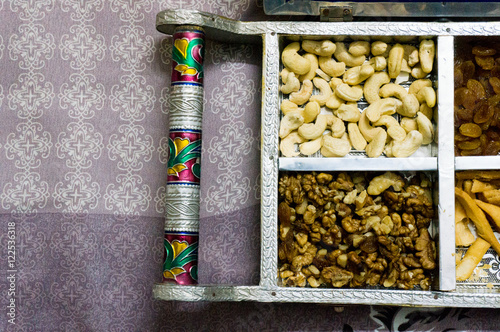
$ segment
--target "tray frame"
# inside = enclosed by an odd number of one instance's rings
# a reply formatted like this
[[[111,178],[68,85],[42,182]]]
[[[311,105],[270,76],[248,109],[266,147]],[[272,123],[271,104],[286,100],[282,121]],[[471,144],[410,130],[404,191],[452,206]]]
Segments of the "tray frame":
[[[455,36],[487,36],[500,35],[500,22],[439,22],[320,22],[241,22],[206,13],[186,10],[167,10],[157,14],[157,30],[170,35],[177,25],[200,25],[204,27],[207,38],[227,42],[240,42],[263,43],[262,84],[262,123],[267,125],[261,127],[261,174],[266,174],[261,183],[261,278],[258,286],[179,286],[171,284],[155,284],[153,291],[155,298],[166,300],[199,301],[249,301],[272,302],[301,302],[343,304],[372,304],[413,306],[500,307],[500,293],[460,292],[455,292],[455,241],[449,234],[454,234],[454,183],[455,161],[453,145],[453,117],[439,111],[438,121],[438,157],[432,157],[408,169],[408,159],[398,165],[394,158],[378,158],[362,170],[390,169],[395,170],[433,170],[438,172],[439,197],[438,202],[439,226],[438,242],[439,252],[439,291],[410,291],[375,289],[319,289],[278,287],[277,230],[277,195],[279,164],[278,134],[279,122],[279,39],[281,35],[299,35],[304,36],[321,35],[372,36],[431,36],[437,38],[438,94],[438,110],[453,109],[453,68]],[[332,162],[331,170],[347,170],[337,163]],[[494,162],[483,164],[482,169],[495,168]],[[309,158],[296,158],[299,163]]]

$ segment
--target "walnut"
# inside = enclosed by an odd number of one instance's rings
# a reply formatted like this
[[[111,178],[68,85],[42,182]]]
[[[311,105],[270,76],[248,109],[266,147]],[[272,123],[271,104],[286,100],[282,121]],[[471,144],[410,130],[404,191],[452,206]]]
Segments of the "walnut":
[[[355,189],[350,192],[344,197],[343,202],[345,204],[354,204],[357,194],[357,189]]]
[[[353,277],[353,273],[335,266],[330,266],[324,268],[321,274],[322,278],[326,281],[332,284],[333,287],[341,287],[349,283],[349,282]]]
[[[325,173],[321,173],[316,176],[316,178],[318,183],[322,184],[326,184],[331,182],[333,178],[334,177],[330,174]]]
[[[349,233],[353,233],[358,231],[360,227],[361,220],[355,219],[354,220],[351,216],[347,216],[347,217],[342,218],[341,224],[342,222],[342,227]]]
[[[401,211],[403,207],[404,203],[404,197],[403,193],[399,193],[390,191],[385,191],[383,195],[384,196],[384,200],[389,208],[395,211]]]
[[[329,184],[329,188],[334,189],[341,190],[349,192],[353,190],[354,186],[354,182],[353,184],[351,177],[347,174],[348,173],[342,172],[338,175],[337,179]]]
[[[367,190],[364,190],[356,197],[355,202],[356,209],[354,210],[359,210],[363,208],[366,204],[368,200],[368,195],[366,191]]]
[[[305,287],[306,285],[306,276],[301,272],[299,272],[293,276],[290,277],[285,281],[287,286],[294,286]]]
[[[415,248],[417,251],[416,256],[420,258],[420,262],[423,268],[427,270],[431,270],[435,268],[435,249],[433,243],[430,238],[429,232],[426,228],[422,228],[419,233],[421,234],[415,242]]]
[[[280,196],[285,198],[285,202],[289,204],[295,203],[299,204],[303,201],[304,197],[304,193],[302,190],[300,182],[298,179],[292,176],[284,175],[280,180],[278,189]]]
[[[322,223],[323,227],[328,228],[332,227],[335,223],[337,219],[336,216],[335,211],[334,209],[330,209],[324,213],[322,219]]]
[[[309,224],[309,225],[314,223],[316,216],[316,207],[313,205],[308,205],[303,217],[304,221],[304,223]]]
[[[300,269],[304,266],[310,265],[312,262],[314,258],[317,251],[317,247],[308,242],[302,249],[303,249],[303,253],[301,255],[297,255],[293,258],[291,262],[292,270],[296,271],[300,271]]]
[[[401,191],[405,184],[404,180],[398,175],[392,172],[387,172],[382,175],[376,177],[371,180],[367,189],[368,195],[379,195],[387,189],[392,186],[395,191]]]
[[[420,268],[423,266],[419,263],[418,259],[411,254],[403,258],[403,261],[406,266],[416,268]]]
[[[360,209],[355,211],[355,213],[359,216],[363,218],[366,218],[370,216],[376,215],[380,210],[382,207],[382,205],[374,204],[373,204]]]
[[[349,206],[343,203],[337,203],[335,209],[337,212],[338,216],[343,217],[349,216],[352,212],[352,211],[349,207]]]
[[[424,216],[431,219],[434,215],[433,205],[429,194],[426,193],[427,190],[415,185],[411,185],[406,188],[406,192],[410,194],[410,197],[405,201],[406,209],[407,213],[414,213],[419,212]]]

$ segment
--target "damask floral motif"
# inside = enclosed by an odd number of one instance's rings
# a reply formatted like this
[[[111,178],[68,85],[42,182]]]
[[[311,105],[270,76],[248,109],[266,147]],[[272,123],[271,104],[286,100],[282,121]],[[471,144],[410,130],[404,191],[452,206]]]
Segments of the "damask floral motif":
[[[131,223],[118,223],[112,226],[112,233],[109,233],[104,236],[103,240],[102,252],[103,258],[109,261],[109,266],[118,270],[136,270],[140,264],[148,259],[148,252],[150,245],[147,238],[135,224]]]
[[[128,71],[134,70],[137,71],[143,71],[146,67],[146,62],[151,62],[153,61],[156,50],[153,37],[146,34],[145,29],[139,26],[128,27],[130,26],[124,26],[119,29],[121,36],[116,35],[112,37],[110,49],[113,61],[120,62],[121,70]]]
[[[139,125],[121,125],[119,128],[120,137],[116,134],[111,135],[108,145],[107,145],[109,158],[112,160],[120,159],[117,165],[119,169],[126,170],[140,170],[143,166],[142,160],[146,162],[150,160],[154,151],[153,140],[150,135],[144,135],[145,129]]]
[[[67,168],[88,168],[92,166],[92,162],[89,158],[97,160],[100,157],[102,149],[104,148],[102,135],[99,133],[94,131],[94,126],[89,123],[72,122],[67,127],[67,132],[61,132],[58,137],[58,142],[56,143],[57,155],[60,159],[65,159]]]
[[[485,262],[490,266],[489,271],[491,275],[496,277],[497,280],[500,280],[500,256],[499,256],[495,253],[488,253],[483,257],[483,261],[487,261]]]
[[[48,108],[52,105],[52,101],[55,95],[53,91],[53,85],[49,82],[45,82],[45,78],[43,74],[31,72],[19,74],[18,83],[14,83],[10,86],[8,98],[9,102],[9,108],[13,110],[18,110],[17,116],[22,119],[35,119],[41,117],[43,114],[43,110]]]
[[[5,47],[3,43],[3,38],[0,34],[0,59],[2,58],[4,49],[5,49]],[[0,11],[2,7],[1,1],[0,2]]]
[[[6,183],[0,196],[2,203],[2,208],[9,210],[12,208],[19,213],[33,213],[42,208],[46,205],[48,197],[50,196],[48,183],[44,181],[40,181],[41,178],[39,174],[34,172],[24,172],[14,174],[14,183]]]
[[[33,20],[42,20],[45,16],[45,12],[42,10],[51,11],[54,6],[54,0],[10,0],[10,7],[13,12],[19,12],[19,18],[22,20],[32,21]]]
[[[253,1],[249,0],[208,0],[208,5],[211,6],[216,7],[218,14],[223,16],[230,17],[235,19],[239,19],[245,11],[249,9],[250,3]]]
[[[222,213],[235,210],[247,201],[250,190],[250,180],[242,175],[241,171],[232,171],[224,173],[218,176],[216,181],[217,185],[210,186],[206,194],[206,199],[204,202],[206,206],[206,210],[210,212],[219,211],[217,212]]]
[[[209,52],[213,63],[215,65],[223,72],[233,72],[238,71],[245,67],[247,63],[246,59],[251,59],[256,56],[254,53],[254,49],[251,45],[245,44],[233,44],[213,43],[212,47]]]
[[[219,135],[213,137],[209,144],[209,148],[207,150],[208,156],[211,163],[218,163],[217,165],[218,169],[223,170],[232,169],[241,165],[244,156],[246,156],[251,152],[253,140],[253,133],[251,129],[245,126],[243,122],[239,121],[234,123],[221,125],[219,129]]]
[[[110,101],[111,99],[111,108],[115,111],[120,112],[120,118],[125,121],[141,121],[145,118],[146,112],[151,112],[154,106],[154,102],[156,101],[154,88],[150,85],[146,85],[146,79],[142,76],[134,74],[121,76],[120,79],[120,85],[114,85],[111,90]]]
[[[58,310],[58,314],[70,322],[78,318],[86,316],[88,311],[95,305],[95,299],[98,295],[94,284],[89,282],[85,274],[77,271],[71,271],[60,274],[57,280],[52,283],[49,294],[49,300],[52,306]]]
[[[106,47],[104,38],[101,34],[96,34],[96,28],[92,25],[72,25],[70,29],[71,34],[66,34],[62,36],[59,46],[61,53],[61,59],[66,60],[71,59],[70,65],[73,69],[78,70],[82,69],[91,70],[95,68],[98,61],[102,61],[105,55]]]
[[[12,34],[9,40],[9,44],[8,46],[10,58],[15,61],[20,58],[22,59],[18,62],[20,69],[42,69],[45,65],[45,60],[51,59],[53,56],[55,48],[55,41],[53,35],[49,33],[44,34],[45,32],[45,27],[40,24],[21,24],[18,28],[20,35]]]
[[[166,187],[161,185],[158,189],[154,199],[156,211],[161,214],[165,214],[166,210],[166,204],[167,198]]]
[[[146,211],[148,208],[151,200],[150,193],[150,187],[147,185],[141,185],[143,180],[139,175],[123,174],[119,174],[116,179],[118,183],[118,187],[114,184],[109,184],[106,190],[106,194],[104,195],[105,203],[105,207],[109,210],[113,210],[115,214],[132,215],[138,215],[139,211]]]
[[[159,160],[162,164],[166,164],[168,163],[169,153],[169,138],[167,137],[162,137],[159,142],[159,144],[157,150],[157,151],[159,155]]]
[[[96,83],[96,77],[91,74],[86,74],[77,73],[70,75],[69,79],[72,84],[64,83],[61,86],[59,95],[61,108],[65,109],[69,109],[68,115],[73,118],[82,119],[89,119],[95,116],[95,112],[94,108],[99,111],[103,108],[105,99],[105,90],[103,84],[99,83]]]
[[[136,0],[132,1],[128,0],[111,0],[111,10],[114,12],[118,12],[121,20],[127,22],[136,22],[144,20],[144,12],[148,13],[152,10],[153,0]]]
[[[166,66],[168,69],[171,62],[172,54],[172,37],[164,37],[164,38],[160,40],[160,44],[159,49],[160,59]]]
[[[256,90],[253,81],[248,79],[245,73],[241,72],[235,72],[223,77],[220,82],[220,87],[213,88],[211,96],[212,110],[216,114],[220,113],[221,120],[225,121],[242,117],[246,108],[253,104]]]
[[[17,124],[16,129],[17,133],[10,133],[7,137],[7,141],[5,145],[6,153],[6,157],[11,160],[15,160],[16,167],[21,168],[36,168],[40,166],[41,162],[40,158],[48,158],[52,145],[50,132],[44,131],[41,124],[36,122],[30,123],[25,122]]]
[[[90,209],[95,209],[101,196],[99,192],[101,188],[97,182],[93,182],[90,174],[82,172],[67,172],[64,177],[65,182],[60,182],[55,185],[53,196],[54,198],[54,205],[57,209],[61,209],[65,212],[76,213],[88,213]]]
[[[53,259],[57,260],[61,268],[73,271],[84,268],[86,264],[85,261],[88,259],[92,261],[98,257],[99,245],[98,236],[94,230],[86,224],[83,215],[78,216],[73,214],[71,217],[63,219],[64,221],[50,237],[50,252]]]
[[[16,247],[18,256],[17,265],[18,269],[21,270],[30,271],[38,265],[40,261],[44,259],[45,253],[48,247],[47,242],[48,235],[39,229],[42,228],[37,224],[38,220],[29,220],[29,218],[23,217],[16,222]]]
[[[170,93],[170,87],[168,86],[161,89],[161,96],[159,100],[161,107],[161,112],[164,114],[168,115],[169,113]]]
[[[65,13],[71,10],[75,11],[70,14],[71,19],[77,21],[81,20],[86,21],[91,21],[95,19],[95,12],[99,12],[103,9],[105,1],[103,0],[87,0],[83,1],[79,0],[62,0],[61,4],[61,8]]]
[[[113,274],[105,284],[100,297],[105,306],[114,309],[109,311],[110,317],[121,321],[130,319],[130,313],[139,308],[144,308],[145,303],[145,294],[149,294],[151,292],[145,288],[144,282],[140,282],[135,275],[128,273],[122,273],[118,274]],[[145,283],[149,286],[149,283]]]

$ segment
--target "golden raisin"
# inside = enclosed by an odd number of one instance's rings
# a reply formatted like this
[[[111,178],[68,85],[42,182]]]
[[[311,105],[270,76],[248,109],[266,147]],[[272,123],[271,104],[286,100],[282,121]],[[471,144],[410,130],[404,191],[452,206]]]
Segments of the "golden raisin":
[[[500,78],[496,77],[490,77],[489,80],[489,82],[493,89],[495,93],[496,94],[500,94]]]
[[[484,46],[474,46],[472,49],[472,54],[479,56],[491,56],[496,54],[496,50],[495,49]]]
[[[486,57],[480,56],[476,56],[475,59],[476,63],[483,69],[487,70],[491,70],[494,66],[495,65],[495,61],[493,57],[490,56]]]
[[[461,69],[456,67],[454,70],[454,83],[455,89],[456,89],[462,86],[464,81],[463,80],[463,74],[461,70]]]
[[[465,123],[460,126],[459,130],[462,135],[475,138],[481,136],[482,132],[481,128],[476,124],[472,123]]]
[[[458,142],[467,141],[472,140],[472,137],[465,136],[459,133],[455,135],[455,141]]]
[[[482,153],[482,149],[483,148],[479,147],[478,148],[470,150],[462,150],[461,153],[462,156],[474,156],[481,155]]]
[[[475,72],[475,66],[473,62],[469,60],[463,63],[462,62],[461,68],[463,75],[463,81],[466,82],[474,76]]]
[[[500,151],[500,142],[498,141],[489,141],[484,148],[482,154],[485,155],[498,155],[498,154]]]
[[[456,111],[457,115],[458,118],[466,122],[470,122],[474,120],[473,119],[474,113],[472,109],[458,109],[460,110]]]
[[[478,103],[474,111],[474,115],[473,119],[476,124],[481,124],[486,122],[491,119],[494,113],[494,107],[490,106],[489,107],[487,103]]]
[[[486,97],[486,92],[482,84],[477,80],[473,79],[469,79],[467,82],[467,87],[475,96],[477,101],[478,100]]]
[[[457,145],[460,149],[465,150],[472,150],[476,149],[480,147],[481,143],[479,139],[473,139],[475,140],[459,142]]]

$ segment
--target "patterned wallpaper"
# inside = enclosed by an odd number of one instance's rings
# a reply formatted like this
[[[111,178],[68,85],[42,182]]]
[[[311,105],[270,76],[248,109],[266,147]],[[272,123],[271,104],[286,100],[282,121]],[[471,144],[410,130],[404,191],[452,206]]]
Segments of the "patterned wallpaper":
[[[167,154],[168,102],[170,88],[171,38],[158,33],[154,26],[156,12],[169,8],[185,8],[202,10],[242,20],[266,19],[259,0],[0,0],[0,207],[0,331],[203,331],[350,330],[473,329],[494,329],[499,316],[492,310],[413,309],[358,306],[346,307],[344,311],[320,305],[241,303],[173,303],[152,300],[152,285],[161,279],[161,273]],[[259,208],[261,45],[229,45],[208,41],[206,50],[205,111],[203,125],[200,243],[200,283],[257,284],[259,279]],[[12,273],[15,279],[16,326],[8,322]],[[15,239],[16,256],[13,266],[7,255],[12,233]]]

